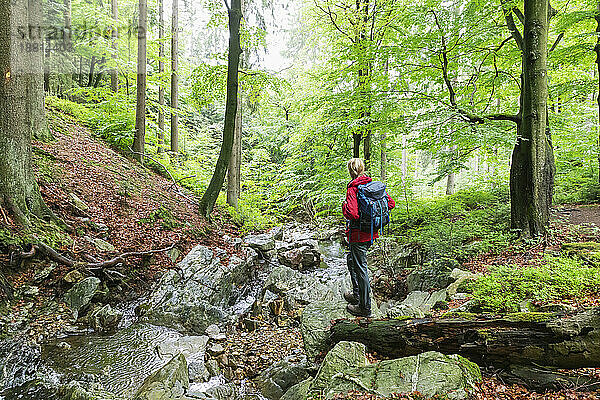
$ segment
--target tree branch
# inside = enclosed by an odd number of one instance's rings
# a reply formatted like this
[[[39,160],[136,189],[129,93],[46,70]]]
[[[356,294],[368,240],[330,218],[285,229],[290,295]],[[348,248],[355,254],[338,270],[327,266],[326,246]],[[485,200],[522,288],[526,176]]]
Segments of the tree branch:
[[[524,48],[523,42],[523,38],[520,32],[516,26],[512,14],[514,9],[509,9],[511,10],[503,9],[505,21],[509,30],[517,45],[522,52]]]
[[[550,52],[554,51],[557,46],[560,42],[561,40],[564,36],[564,32],[561,32],[558,36],[557,38],[551,47],[549,51]]]

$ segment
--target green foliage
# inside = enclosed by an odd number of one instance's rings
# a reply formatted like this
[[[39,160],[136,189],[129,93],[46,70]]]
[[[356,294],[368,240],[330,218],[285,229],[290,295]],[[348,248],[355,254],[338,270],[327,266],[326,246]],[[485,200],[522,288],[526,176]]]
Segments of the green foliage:
[[[470,189],[461,191],[453,195],[431,199],[419,199],[409,200],[397,199],[395,208],[392,213],[392,220],[391,229],[402,241],[419,243],[426,251],[430,259],[438,258],[443,256],[463,260],[483,252],[496,251],[506,246],[513,237],[508,227],[510,210],[508,204],[508,194],[506,190],[489,191]]]
[[[226,210],[236,223],[241,226],[241,232],[245,234],[254,231],[262,231],[276,225],[278,220],[274,209],[265,206],[265,200],[257,193],[248,192],[243,194],[238,201],[238,208],[236,209],[225,204],[224,195],[218,199],[218,204],[226,207]]]
[[[468,288],[473,293],[473,298],[483,310],[499,313],[506,312],[514,312],[519,310],[519,304],[525,300],[545,302],[549,302],[582,297],[593,294],[597,294],[600,286],[600,264],[586,264],[581,259],[563,256],[564,257],[547,257],[543,265],[536,267],[502,266],[490,267],[490,273],[480,277],[476,280],[469,283]]]
[[[139,223],[152,223],[159,222],[162,229],[166,230],[170,230],[179,226],[181,226],[181,222],[176,218],[173,215],[171,211],[163,206],[160,206],[159,208],[151,212],[148,217],[139,219]]]

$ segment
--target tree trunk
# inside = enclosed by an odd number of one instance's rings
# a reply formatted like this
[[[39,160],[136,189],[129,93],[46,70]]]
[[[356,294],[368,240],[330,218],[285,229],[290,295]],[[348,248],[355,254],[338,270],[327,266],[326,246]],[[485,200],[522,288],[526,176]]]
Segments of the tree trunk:
[[[598,122],[597,128],[598,144],[597,153],[599,169],[598,180],[600,184],[600,0],[597,4],[597,9],[595,19],[597,24],[596,29],[596,34],[598,35],[596,45],[595,44],[596,59],[595,63],[596,63],[598,74],[598,92],[596,100],[598,105]]]
[[[380,132],[380,144],[381,148],[380,159],[380,178],[382,182],[387,182],[387,133],[385,129]]]
[[[40,125],[46,124],[43,106],[43,83],[42,40],[41,32],[34,30],[29,31],[23,40],[17,31],[24,26],[41,27],[42,1],[8,0],[0,0],[0,18],[3,22],[0,26],[0,71],[3,71],[0,86],[0,148],[0,205],[10,210],[18,223],[25,226],[30,226],[30,216],[53,219],[55,218],[43,201],[33,173],[31,157],[31,139],[39,129],[47,129]]]
[[[522,110],[522,119],[517,129],[517,141],[512,157],[510,180],[511,202],[511,227],[520,231],[520,236],[526,238],[545,234],[552,200],[554,175],[554,158],[551,144],[547,129],[547,100],[548,96],[547,77],[548,1],[525,0],[523,67],[523,87],[521,92]]]
[[[96,88],[98,87],[103,76],[105,71],[104,68],[106,61],[106,59],[104,55],[101,60],[97,63],[98,69],[97,67],[97,72],[95,73],[95,77],[93,87]]]
[[[364,154],[365,170],[368,171],[370,170],[371,162],[371,130],[368,128],[364,136],[363,144],[364,148]],[[367,114],[370,115],[370,113]]]
[[[451,195],[455,193],[455,172],[450,172],[447,177],[446,194],[447,195]]]
[[[331,329],[331,345],[344,340],[364,343],[370,350],[387,357],[401,357],[419,354],[426,351],[437,351],[447,354],[460,354],[481,365],[493,365],[499,367],[505,367],[509,365],[538,365],[565,368],[600,367],[600,309],[596,309],[565,318],[561,316],[539,313],[531,313],[534,320],[528,319],[528,313],[517,313],[514,318],[477,320],[453,319],[433,319],[429,318],[405,320],[392,319],[388,320],[375,320],[357,323],[356,320],[341,320],[334,323]]]
[[[228,165],[230,161],[234,136],[236,115],[238,100],[238,78],[239,58],[242,51],[240,44],[240,21],[242,16],[241,9],[241,0],[231,0],[231,6],[228,10],[229,20],[229,30],[230,34],[229,43],[228,62],[226,103],[223,134],[223,140],[220,152],[211,181],[200,202],[200,211],[205,217],[209,217],[213,209],[217,198],[222,188]]]
[[[138,46],[137,84],[136,114],[135,135],[133,145],[134,157],[142,164],[144,160],[145,130],[145,121],[146,103],[145,99],[146,89],[146,60],[147,16],[147,7],[146,0],[139,0]]]
[[[90,63],[90,66],[88,76],[88,81],[87,86],[90,87],[93,85],[94,74],[96,62],[96,56],[92,56]]]
[[[362,134],[353,134],[353,158],[359,158],[360,156],[360,146],[362,139]]]
[[[178,30],[178,0],[173,0],[172,7],[172,28],[171,51],[171,107],[176,111],[178,107]],[[171,151],[176,153],[179,151],[178,142],[178,114],[175,112],[171,112]]]
[[[238,207],[238,200],[240,196],[241,184],[241,158],[242,120],[242,97],[240,92],[238,92],[237,110],[236,115],[234,137],[231,156],[228,168],[227,183],[227,203],[231,206],[237,209]]]
[[[163,83],[164,65],[163,57],[164,59],[164,0],[158,0],[159,10],[159,77],[159,90],[158,95],[159,99],[158,122],[158,142],[157,153],[162,153],[164,144],[164,110],[165,100]]]
[[[403,183],[407,183],[406,182],[408,171],[408,164],[407,143],[407,139],[405,134],[403,134],[402,137],[402,162],[401,166],[402,178]]]
[[[112,16],[114,23],[112,30],[112,48],[113,52],[112,57],[113,61],[113,65],[110,71],[111,83],[111,88],[114,93],[118,92],[118,71],[117,66],[118,44],[119,33],[118,31],[119,27],[118,20],[118,5],[117,0],[111,0],[111,4]]]

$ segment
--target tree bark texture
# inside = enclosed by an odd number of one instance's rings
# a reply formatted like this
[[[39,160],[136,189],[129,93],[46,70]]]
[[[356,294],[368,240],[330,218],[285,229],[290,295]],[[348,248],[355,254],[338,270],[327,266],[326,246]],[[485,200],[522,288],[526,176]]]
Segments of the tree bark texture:
[[[171,151],[176,153],[179,151],[178,140],[178,116],[177,112],[178,106],[178,0],[173,0],[172,7],[172,27],[171,50],[171,108],[176,111],[171,113],[171,130],[170,137],[171,135],[170,143]]]
[[[41,31],[29,31],[23,39],[18,33],[19,26],[41,27],[42,1],[10,0],[0,0],[0,20],[4,21],[0,26],[0,70],[2,74],[0,86],[0,205],[10,210],[18,223],[26,226],[30,225],[30,216],[53,218],[53,214],[44,203],[33,173],[31,151],[31,138],[41,131],[47,129],[45,120],[43,104],[43,87],[42,36]]]
[[[240,196],[241,186],[241,164],[242,150],[241,146],[242,132],[242,97],[240,92],[238,91],[237,109],[235,123],[234,137],[231,156],[228,168],[227,181],[227,203],[231,206],[237,209],[238,205],[238,200]]]
[[[414,355],[427,351],[437,351],[447,354],[460,354],[481,365],[493,365],[499,367],[506,367],[510,365],[537,365],[564,368],[600,367],[600,309],[596,308],[587,312],[566,317],[543,315],[537,315],[539,322],[528,320],[525,312],[517,315],[525,315],[521,321],[517,317],[505,319],[471,320],[461,319],[418,319],[400,320],[396,319],[361,322],[354,320],[341,320],[334,322],[330,332],[331,345],[343,340],[361,342],[371,350],[388,357],[401,357]]]
[[[133,145],[134,157],[142,164],[144,160],[145,130],[145,123],[146,101],[145,97],[146,91],[146,62],[147,58],[146,51],[147,25],[147,5],[146,0],[139,0],[138,46],[137,85],[136,117],[135,134]]]
[[[598,144],[597,153],[599,170],[598,168],[598,181],[600,184],[600,0],[597,4],[597,9],[595,19],[597,24],[596,28],[597,40],[595,47],[596,58],[595,62],[597,67],[598,77],[598,91],[596,100],[598,107],[598,115],[597,128]]]
[[[165,96],[162,78],[164,71],[164,60],[163,62],[164,54],[164,0],[158,0],[159,12],[159,63],[158,61],[159,69],[159,74],[160,78],[159,83],[159,90],[158,95],[159,99],[158,122],[158,142],[157,153],[162,153],[164,144],[164,114]]]
[[[226,103],[223,134],[223,140],[219,156],[209,185],[200,202],[200,211],[205,217],[209,217],[213,209],[217,198],[222,188],[225,176],[230,160],[234,138],[235,124],[238,101],[238,78],[239,60],[242,50],[240,44],[240,21],[242,16],[241,9],[241,0],[231,0],[231,6],[228,10],[230,35],[229,42],[228,62]]]
[[[510,176],[511,208],[511,227],[519,230],[522,237],[531,237],[545,234],[552,200],[555,167],[552,147],[547,128],[547,101],[548,97],[547,76],[548,2],[544,1],[525,0],[525,8],[522,67],[523,71],[523,87],[521,92],[522,110],[522,119],[517,128],[517,142],[513,151]]]
[[[111,84],[111,88],[114,93],[118,92],[118,71],[117,66],[118,44],[119,33],[118,12],[118,0],[111,0],[111,7],[113,23],[112,32],[112,49],[113,53],[112,56],[113,61],[113,65],[110,71]]]

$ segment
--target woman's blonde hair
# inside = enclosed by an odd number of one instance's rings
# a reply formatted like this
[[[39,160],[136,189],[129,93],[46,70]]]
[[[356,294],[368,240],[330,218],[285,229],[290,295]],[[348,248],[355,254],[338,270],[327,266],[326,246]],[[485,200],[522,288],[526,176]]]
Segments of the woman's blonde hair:
[[[359,158],[353,158],[348,161],[347,165],[348,171],[352,179],[355,179],[360,176],[364,174],[365,166],[364,162]]]

